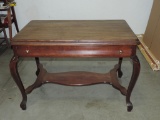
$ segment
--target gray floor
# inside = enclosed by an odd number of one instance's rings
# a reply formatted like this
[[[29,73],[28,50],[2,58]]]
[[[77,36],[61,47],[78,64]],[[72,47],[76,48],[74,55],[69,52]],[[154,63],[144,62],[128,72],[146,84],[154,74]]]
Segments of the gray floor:
[[[9,72],[9,62],[13,54],[11,50],[7,50],[4,54],[0,56],[0,116],[0,120],[52,120],[116,120],[160,120],[160,72],[153,72],[144,58],[139,51],[137,53],[141,63],[141,72],[139,78],[135,87],[132,94],[131,100],[134,106],[133,110],[130,113],[126,111],[125,97],[121,95],[119,91],[115,90],[112,86],[104,84],[90,86],[78,87],[64,86],[53,84],[47,84],[35,90],[30,94],[28,96],[27,106],[27,110],[24,111],[20,109],[19,104],[21,101],[21,95]],[[117,63],[117,59],[105,58],[97,59],[99,58],[89,59],[90,58],[82,59],[58,59],[54,58],[52,59],[42,58],[41,61],[46,69],[51,72],[57,72],[78,70],[82,70],[95,72],[104,73],[108,71]],[[36,78],[35,72],[36,68],[34,59],[28,58],[19,61],[19,72],[25,87],[33,83]],[[124,74],[120,81],[125,87],[127,87],[132,71],[132,65],[130,60],[126,58],[123,62],[122,69]]]

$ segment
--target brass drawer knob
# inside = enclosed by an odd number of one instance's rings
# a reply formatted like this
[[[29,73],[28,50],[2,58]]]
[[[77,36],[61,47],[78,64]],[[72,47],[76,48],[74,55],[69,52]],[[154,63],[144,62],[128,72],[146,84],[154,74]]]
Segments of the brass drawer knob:
[[[119,54],[122,54],[124,52],[121,50],[119,50]]]

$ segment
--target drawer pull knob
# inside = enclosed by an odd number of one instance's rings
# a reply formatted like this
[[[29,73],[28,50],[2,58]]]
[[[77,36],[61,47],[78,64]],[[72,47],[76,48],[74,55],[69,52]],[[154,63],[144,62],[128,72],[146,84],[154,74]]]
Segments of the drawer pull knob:
[[[26,50],[26,53],[29,53],[29,50]]]
[[[124,52],[121,50],[120,49],[119,54],[122,54]]]

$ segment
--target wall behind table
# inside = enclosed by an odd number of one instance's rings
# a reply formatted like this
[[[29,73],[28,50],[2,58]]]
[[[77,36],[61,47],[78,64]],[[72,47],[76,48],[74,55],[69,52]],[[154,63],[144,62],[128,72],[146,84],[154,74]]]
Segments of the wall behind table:
[[[17,18],[17,19],[19,26],[20,30],[21,29],[31,20],[84,20],[89,20],[100,19],[98,20],[105,19],[125,19],[136,34],[141,34],[145,32],[145,31],[149,16],[153,1],[154,0],[14,0],[17,2],[17,6],[15,7]],[[13,36],[15,33],[15,27],[14,29]]]

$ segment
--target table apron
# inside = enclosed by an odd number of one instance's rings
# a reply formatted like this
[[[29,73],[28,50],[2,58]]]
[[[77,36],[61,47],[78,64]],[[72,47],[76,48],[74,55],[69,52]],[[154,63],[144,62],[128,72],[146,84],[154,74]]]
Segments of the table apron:
[[[44,46],[20,45],[15,45],[11,47],[13,47],[14,55],[21,57],[129,57],[136,54],[136,45],[96,45],[85,45],[81,46],[75,45],[68,46],[62,45],[48,46]]]

